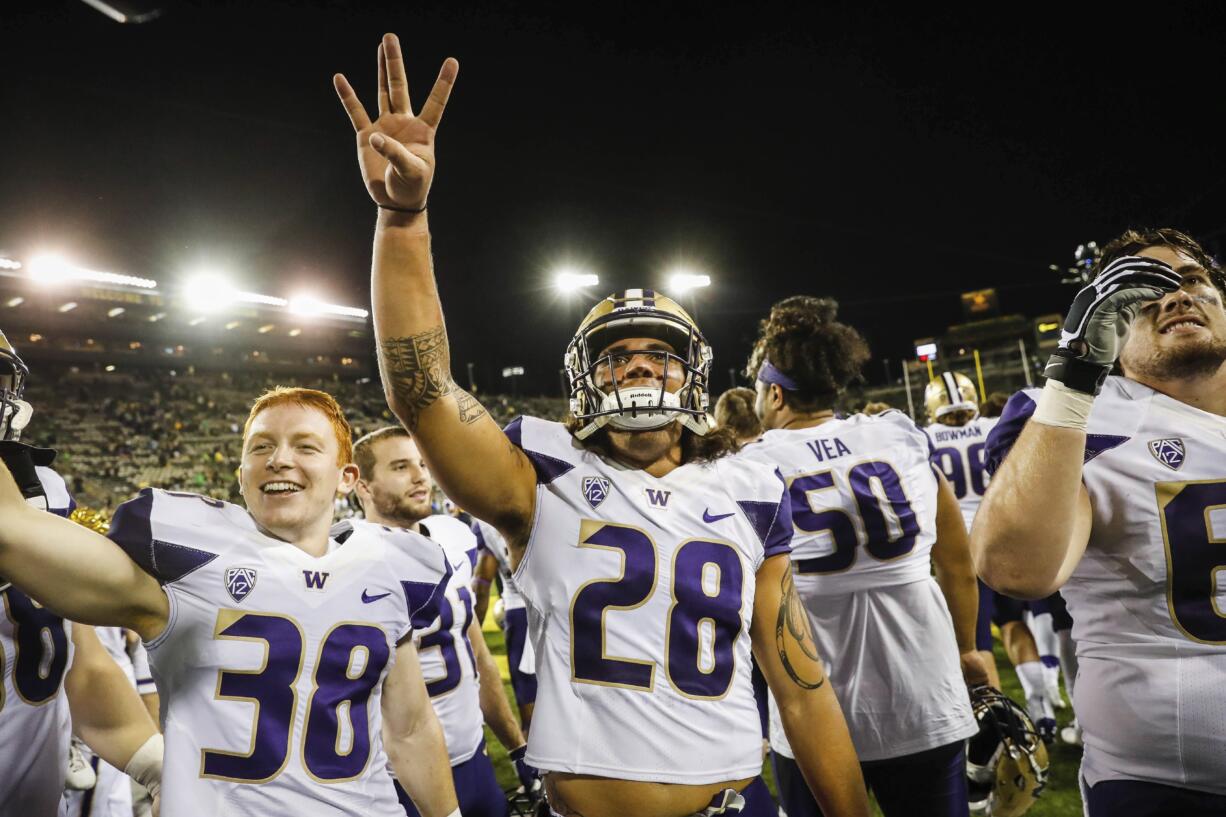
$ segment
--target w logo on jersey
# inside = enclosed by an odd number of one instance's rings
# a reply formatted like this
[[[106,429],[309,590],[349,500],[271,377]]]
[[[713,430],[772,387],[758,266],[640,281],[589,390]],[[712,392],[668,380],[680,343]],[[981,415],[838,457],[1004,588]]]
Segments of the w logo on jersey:
[[[241,602],[253,589],[256,582],[257,574],[256,569],[245,567],[235,567],[227,570],[225,574],[225,582],[227,590],[236,603]]]
[[[330,574],[327,572],[302,570],[307,589],[323,590],[326,582]]]
[[[671,491],[647,488],[645,492],[650,506],[663,509],[667,507],[671,495]]]
[[[1162,438],[1164,439],[1153,440],[1148,443],[1149,452],[1162,464],[1173,470],[1178,470],[1184,462],[1186,455],[1185,443],[1179,438]]]
[[[584,477],[582,484],[583,494],[593,509],[602,503],[608,495],[610,488],[609,480],[602,477]]]

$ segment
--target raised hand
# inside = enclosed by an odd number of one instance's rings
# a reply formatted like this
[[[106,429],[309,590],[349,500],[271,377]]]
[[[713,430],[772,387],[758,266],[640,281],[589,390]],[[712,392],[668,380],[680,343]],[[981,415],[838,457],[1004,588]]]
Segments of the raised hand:
[[[402,52],[398,38],[393,34],[385,34],[378,50],[378,117],[372,121],[346,78],[341,73],[334,76],[334,86],[356,132],[359,165],[367,189],[377,206],[414,211],[424,209],[435,170],[435,136],[458,72],[458,61],[453,58],[445,60],[428,98],[417,115],[413,114]]]
[[[1113,261],[1089,284],[1080,291],[1069,308],[1057,350],[1046,365],[1045,376],[1059,381],[1069,388],[1089,394],[1097,394],[1123,346],[1131,323],[1145,301],[1155,300],[1181,288],[1181,277],[1162,261],[1150,257],[1125,256]]]

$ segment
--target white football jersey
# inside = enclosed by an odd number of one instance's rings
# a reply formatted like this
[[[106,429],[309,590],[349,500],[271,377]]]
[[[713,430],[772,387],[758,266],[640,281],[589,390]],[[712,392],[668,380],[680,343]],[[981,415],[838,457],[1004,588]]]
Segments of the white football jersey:
[[[71,723],[63,681],[72,660],[71,623],[49,611],[12,586],[0,592],[0,747],[4,747],[4,760],[0,764],[0,815],[20,815],[24,817],[56,817],[67,767],[67,756]],[[40,464],[33,469],[42,493],[26,497],[31,504],[66,518],[75,506],[61,477],[50,468]],[[36,461],[50,462],[54,453],[36,448],[32,453]]]
[[[478,749],[484,736],[477,668],[468,630],[473,618],[472,576],[477,547],[476,539],[468,525],[448,515],[434,515],[422,521],[420,531],[441,545],[453,570],[437,618],[430,626],[416,631],[414,637],[428,694],[444,732],[451,766],[470,760]]]
[[[1123,377],[1110,377],[1094,403],[1088,422],[1083,479],[1091,500],[1093,524],[1085,554],[1061,590],[1071,614],[1079,664],[1074,702],[1085,743],[1082,770],[1089,786],[1106,779],[1133,779],[1226,794],[1226,602],[1226,552],[1221,543],[1226,540],[1226,418],[1197,409]],[[1033,412],[1038,389],[1014,394],[989,441],[989,467],[998,465]]]
[[[480,550],[491,554],[498,564],[498,571],[501,587],[501,595],[505,610],[523,609],[524,601],[514,581],[509,549],[504,537],[492,526],[483,521],[474,519],[472,530],[477,539]]]
[[[750,632],[757,570],[766,557],[787,553],[791,527],[781,482],[774,469],[729,457],[681,466],[662,478],[613,463],[580,446],[563,425],[524,416],[507,426],[507,436],[526,453],[536,472],[538,484],[534,525],[514,578],[526,602],[539,684],[526,760],[539,769],[642,781],[703,784],[757,776],[761,767],[761,731],[752,688]]]
[[[421,535],[351,519],[334,526],[329,551],[318,559],[291,544],[261,533],[245,509],[198,495],[147,489],[115,511],[110,535],[138,564],[160,581],[171,605],[166,629],[146,645],[160,696],[166,744],[163,769],[162,810],[163,817],[289,813],[392,817],[403,815],[389,775],[381,734],[382,681],[395,659],[396,644],[434,620],[449,568],[440,546]]]
[[[875,416],[857,415],[831,420],[810,428],[769,430],[737,456],[779,468],[788,487],[794,529],[792,563],[796,588],[810,616],[818,649],[843,709],[858,756],[865,762],[921,752],[973,735],[977,730],[962,674],[952,620],[942,594],[931,574],[931,550],[936,538],[937,482],[930,463],[928,437],[902,412],[890,411]],[[771,746],[791,756],[776,713],[771,728]]]
[[[946,478],[958,499],[965,523],[969,529],[991,478],[986,468],[986,446],[988,434],[1000,419],[978,417],[962,426],[950,426],[935,422],[924,429],[932,444],[931,462]]]

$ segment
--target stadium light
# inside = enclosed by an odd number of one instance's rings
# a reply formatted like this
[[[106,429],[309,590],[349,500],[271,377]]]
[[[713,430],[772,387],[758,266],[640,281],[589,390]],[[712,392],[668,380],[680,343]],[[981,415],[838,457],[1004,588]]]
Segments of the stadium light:
[[[107,318],[114,318],[119,316],[125,313],[125,308],[121,307],[115,307],[107,311]]]
[[[31,261],[27,269],[27,273],[31,280],[44,285],[53,285],[69,281],[84,281],[145,289],[156,289],[158,284],[155,280],[133,276],[87,269],[76,265],[59,255],[46,254],[38,256]]]
[[[695,273],[687,270],[676,270],[669,277],[669,291],[678,294],[684,293],[696,289],[710,286],[711,282],[710,276],[706,274]]]
[[[324,315],[331,315],[364,319],[369,315],[368,311],[357,308],[325,303],[313,295],[304,293],[290,297],[288,307],[292,313],[307,317],[314,317]]]
[[[20,296],[15,296],[6,300],[6,307],[13,308],[21,305],[26,300]]]
[[[77,308],[78,304],[72,301],[70,301],[63,304],[57,308],[57,311],[61,313],[66,313],[71,311]]]
[[[21,269],[23,265],[18,261],[5,257],[0,257],[0,269],[7,270],[17,270]]]
[[[593,287],[599,285],[599,278],[596,274],[584,272],[575,269],[565,268],[554,273],[554,286],[560,291],[566,293],[578,291],[587,287]]]
[[[226,276],[216,271],[207,270],[191,274],[182,286],[182,295],[189,307],[198,312],[212,313],[222,310],[236,300],[237,290]]]

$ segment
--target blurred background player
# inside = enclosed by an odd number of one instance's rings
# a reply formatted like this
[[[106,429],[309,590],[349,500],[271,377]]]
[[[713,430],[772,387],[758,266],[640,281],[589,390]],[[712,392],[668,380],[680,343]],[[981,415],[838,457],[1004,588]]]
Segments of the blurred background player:
[[[1091,282],[1079,292],[1068,312],[1056,353],[1047,364],[1045,387],[1014,394],[989,440],[989,467],[997,469],[972,531],[976,562],[983,580],[1001,591],[1025,598],[1043,598],[1059,587],[1072,616],[1078,663],[1074,702],[1083,734],[1082,788],[1088,817],[1226,814],[1226,713],[1221,701],[1226,679],[1226,624],[1217,577],[1226,561],[1221,543],[1226,534],[1226,360],[1226,275],[1194,239],[1173,229],[1127,231],[1104,248]],[[1122,376],[1108,376],[1117,363]]]
[[[5,760],[0,765],[0,814],[27,817],[54,817],[58,812],[68,766],[68,751],[73,722],[83,741],[116,766],[138,773],[156,789],[161,769],[161,743],[156,728],[117,665],[112,661],[90,627],[67,621],[0,578],[0,596],[5,614],[0,618],[0,746],[4,746]],[[0,332],[0,457],[18,485],[15,500],[66,519],[76,507],[62,479],[51,467],[56,452],[21,444],[20,436],[32,417],[33,407],[22,398],[28,370],[6,337]]]
[[[455,817],[458,813],[443,737],[423,684],[411,634],[436,619],[441,588],[451,572],[439,545],[419,535],[353,520],[331,526],[335,493],[350,491],[356,479],[350,427],[332,396],[311,389],[274,389],[254,401],[244,428],[240,483],[247,509],[198,495],[149,489],[117,508],[109,537],[29,508],[7,469],[0,469],[0,570],[26,591],[76,619],[133,628],[145,640],[164,700],[166,752],[163,817],[192,817],[229,811],[317,813],[320,809],[351,817],[395,817],[404,813],[387,771],[389,761],[428,817]],[[252,719],[251,699],[258,701],[258,716]]]
[[[837,303],[830,299],[796,295],[776,303],[762,325],[746,371],[756,374],[756,410],[767,432],[737,455],[779,469],[787,485],[795,534],[792,556],[796,586],[847,719],[866,780],[885,815],[965,816],[968,810],[964,740],[977,732],[966,685],[987,682],[987,672],[975,646],[976,584],[961,513],[949,483],[929,466],[929,441],[905,414],[895,411],[838,419],[833,408],[870,356],[867,344],[855,329],[836,320]],[[787,741],[772,729],[776,777],[788,817],[807,817],[821,813],[800,784]]]
[[[785,712],[784,721],[810,785],[832,814],[867,815],[867,800],[842,715],[817,660],[804,614],[796,615],[787,555],[791,531],[775,469],[722,456],[736,448],[732,437],[709,430],[707,382],[712,353],[695,324],[677,304],[650,290],[629,290],[601,302],[584,318],[564,357],[573,393],[570,426],[523,416],[503,432],[474,397],[455,385],[432,262],[425,204],[434,173],[436,132],[459,68],[447,59],[419,115],[413,114],[399,41],[386,34],[380,48],[378,117],[373,123],[345,77],[335,76],[336,90],[354,128],[363,183],[379,208],[372,273],[373,314],[383,383],[390,407],[415,438],[443,490],[473,515],[492,523],[509,540],[517,585],[528,601],[539,683],[527,759],[545,772],[550,806],[556,813],[603,817],[678,817],[742,812],[746,800],[739,793],[761,770],[761,741],[747,658],[752,647]]]
[[[472,530],[478,541],[478,560],[473,579],[474,604],[477,623],[483,622],[489,606],[490,590],[496,576],[499,584],[499,609],[494,612],[503,631],[510,678],[517,704],[524,733],[529,733],[532,713],[537,691],[535,656],[529,636],[527,614],[524,600],[513,580],[510,552],[504,537],[492,526],[480,519],[472,519]]]
[[[470,585],[478,544],[469,526],[449,514],[432,515],[431,498],[433,486],[426,464],[408,432],[397,425],[376,430],[355,442],[354,457],[361,473],[356,489],[366,519],[378,524],[407,529],[431,538],[442,546],[453,569],[436,622],[414,633],[426,688],[445,735],[454,784],[462,814],[466,817],[503,817],[507,810],[506,798],[499,785],[485,747],[483,723],[487,723],[506,748],[527,791],[541,786],[534,771],[523,762],[527,744],[508,703],[499,672],[474,613]],[[420,812],[398,784],[397,792],[409,817],[419,817]]]
[[[990,479],[985,466],[985,451],[988,434],[998,420],[979,416],[978,394],[972,381],[960,373],[944,372],[925,388],[925,405],[929,421],[924,430],[932,444],[931,463],[943,474],[956,496],[968,532]],[[1022,602],[1001,596],[979,580],[979,608],[977,617],[976,646],[987,667],[992,687],[1000,690],[1000,681],[993,651],[992,623],[997,623],[1007,653],[1015,668],[1026,699],[1029,714],[1044,741],[1051,744],[1057,731],[1053,705],[1059,697],[1057,680],[1055,699],[1050,695],[1043,661],[1025,617]]]
[[[744,387],[737,387],[725,391],[717,400],[713,414],[717,427],[727,429],[734,435],[738,443],[742,446],[758,439],[764,430],[754,410],[754,390]]]

